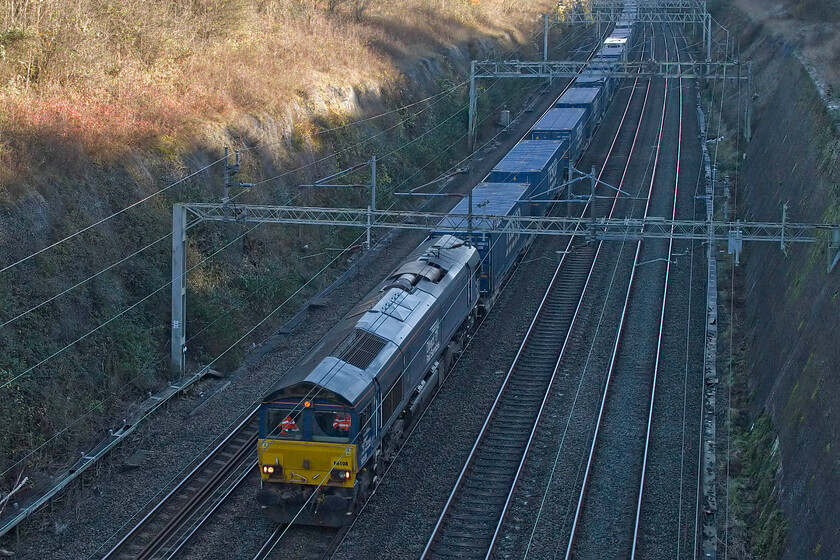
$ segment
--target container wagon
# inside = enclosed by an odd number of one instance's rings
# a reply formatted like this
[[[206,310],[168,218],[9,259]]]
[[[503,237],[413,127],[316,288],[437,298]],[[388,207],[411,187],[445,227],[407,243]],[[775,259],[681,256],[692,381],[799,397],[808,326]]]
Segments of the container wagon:
[[[584,149],[587,138],[587,110],[580,108],[555,108],[549,110],[534,126],[531,131],[531,140],[561,140],[567,143],[569,150],[568,156],[573,164]]]
[[[482,309],[488,308],[523,248],[531,241],[532,236],[523,234],[504,232],[476,232],[466,235],[463,229],[468,227],[469,199],[462,199],[432,233],[431,238],[451,234],[468,241],[477,250],[481,263],[481,271],[479,281]],[[503,228],[507,222],[497,216],[520,216],[527,213],[529,202],[527,196],[530,185],[518,183],[480,183],[473,189],[472,228]]]
[[[567,90],[558,100],[555,104],[555,108],[566,108],[585,109],[586,128],[585,133],[591,140],[592,135],[599,124],[606,108],[602,98],[602,89],[599,87],[572,87]]]
[[[563,141],[529,140],[522,140],[496,165],[484,181],[492,183],[529,183],[527,198],[534,200],[545,200],[549,197],[553,197],[555,187],[560,183],[569,162],[567,143]],[[530,202],[528,215],[543,215],[548,206],[546,202]]]

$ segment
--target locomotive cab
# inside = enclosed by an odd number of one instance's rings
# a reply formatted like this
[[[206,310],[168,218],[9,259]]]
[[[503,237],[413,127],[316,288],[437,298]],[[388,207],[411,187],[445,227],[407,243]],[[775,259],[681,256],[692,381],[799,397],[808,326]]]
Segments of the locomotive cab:
[[[269,510],[277,522],[337,525],[343,524],[350,513],[357,494],[358,460],[356,443],[359,433],[369,422],[353,408],[334,395],[324,397],[320,394],[310,399],[304,397],[280,398],[261,404],[258,449],[258,462],[261,479],[261,490],[258,496],[259,503]]]

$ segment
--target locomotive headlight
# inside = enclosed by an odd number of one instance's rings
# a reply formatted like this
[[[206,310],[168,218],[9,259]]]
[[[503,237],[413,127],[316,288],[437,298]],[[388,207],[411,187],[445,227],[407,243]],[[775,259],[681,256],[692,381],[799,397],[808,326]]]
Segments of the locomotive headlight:
[[[351,471],[347,470],[339,469],[333,469],[331,472],[331,480],[343,482],[350,479],[352,475]]]
[[[275,467],[270,465],[264,465],[262,468],[263,473],[269,474],[273,474],[275,470]]]

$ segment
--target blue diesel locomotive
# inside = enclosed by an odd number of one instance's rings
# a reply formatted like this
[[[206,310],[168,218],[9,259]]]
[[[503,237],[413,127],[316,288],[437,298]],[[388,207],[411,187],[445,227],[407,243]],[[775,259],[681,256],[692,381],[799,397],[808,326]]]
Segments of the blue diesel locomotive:
[[[558,102],[473,191],[471,219],[467,220],[467,200],[462,201],[415,251],[271,388],[260,406],[258,453],[261,486],[257,500],[276,522],[339,526],[349,521],[357,504],[365,501],[412,426],[427,405],[471,335],[479,312],[487,312],[531,237],[509,232],[464,231],[465,221],[478,229],[490,223],[499,228],[511,217],[543,214],[548,208],[547,198],[553,198],[562,190],[567,168],[579,159],[600,124],[618,84],[610,72],[617,62],[627,59],[634,39],[635,3],[628,1],[610,37],[599,46],[589,64]]]
[[[276,522],[334,525],[344,524],[357,501],[366,498],[385,465],[392,459],[405,435],[433,395],[473,329],[479,293],[479,257],[476,249],[448,235],[424,242],[272,388],[261,404],[258,448],[261,482],[258,501]]]

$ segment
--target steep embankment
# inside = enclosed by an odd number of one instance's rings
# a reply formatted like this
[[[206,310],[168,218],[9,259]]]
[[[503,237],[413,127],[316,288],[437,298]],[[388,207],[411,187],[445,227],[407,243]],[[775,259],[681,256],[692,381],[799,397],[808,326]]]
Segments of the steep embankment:
[[[821,244],[788,244],[786,256],[775,244],[746,244],[741,267],[733,286],[742,292],[736,312],[734,366],[742,370],[733,389],[733,406],[732,417],[736,433],[742,429],[727,465],[731,471],[729,557],[780,557],[792,559],[840,557],[840,468],[840,445],[838,429],[840,352],[835,344],[840,304],[840,274],[826,272],[827,239]],[[840,144],[835,123],[791,44],[734,9],[721,9],[715,14],[728,28],[740,30],[741,58],[757,61],[754,100],[757,108],[753,139],[747,147],[738,185],[739,218],[761,221],[780,221],[785,203],[790,222],[840,223]],[[735,114],[729,114],[730,130],[735,131]]]
[[[21,474],[36,484],[76,461],[79,453],[126,417],[126,409],[168,380],[171,203],[219,201],[222,194],[221,152],[226,144],[244,153],[239,181],[256,184],[249,192],[233,189],[239,203],[365,205],[366,191],[302,189],[298,186],[378,155],[378,206],[395,204],[394,191],[431,180],[464,158],[468,60],[502,53],[525,58],[534,52],[539,15],[556,4],[540,0],[522,5],[501,0],[429,3],[422,0],[220,1],[153,3],[49,0],[37,3],[7,3],[0,11],[0,312],[0,489],[7,490]],[[253,345],[263,342],[303,300],[339,273],[347,257],[328,267],[339,249],[358,242],[357,233],[301,227],[293,230],[234,224],[191,229],[188,250],[188,369],[212,363],[219,370],[232,369]],[[499,108],[516,109],[533,83],[484,84],[479,102],[483,131],[494,130]],[[366,170],[359,171],[349,182],[367,182]],[[299,293],[299,288],[321,270],[324,274]],[[242,337],[273,312],[271,318],[247,337]],[[568,37],[557,28],[554,45]]]
[[[840,534],[836,520],[840,514],[840,443],[837,422],[839,391],[837,373],[840,369],[840,354],[836,345],[836,328],[840,306],[837,296],[840,284],[837,273],[826,274],[826,244],[790,247],[787,258],[775,247],[757,247],[749,253],[745,275],[748,364],[755,393],[754,412],[764,408],[772,415],[779,439],[781,470],[779,500],[792,528],[787,558],[821,557],[832,558],[840,554]],[[779,72],[780,86],[766,106],[766,114],[749,149],[744,170],[744,189],[753,218],[781,216],[780,207],[787,202],[790,217],[800,222],[838,221],[837,163],[838,147],[827,113],[808,76],[793,57],[785,56],[787,63]]]

